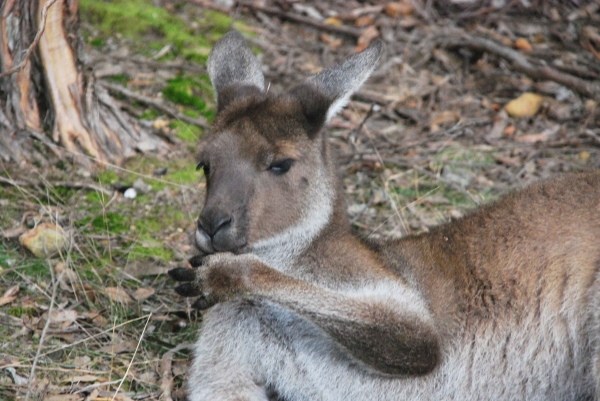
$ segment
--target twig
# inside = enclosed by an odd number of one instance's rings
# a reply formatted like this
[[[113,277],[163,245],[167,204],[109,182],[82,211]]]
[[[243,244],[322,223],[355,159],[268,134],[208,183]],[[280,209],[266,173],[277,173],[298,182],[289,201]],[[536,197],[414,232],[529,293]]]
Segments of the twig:
[[[27,49],[23,58],[20,63],[16,66],[4,72],[0,73],[0,79],[17,72],[21,71],[25,66],[31,54],[37,45],[45,29],[46,21],[48,10],[57,0],[48,0],[44,5],[41,16],[40,24],[38,30],[34,39],[31,45]]]
[[[55,187],[61,187],[75,189],[83,189],[90,190],[103,193],[108,196],[112,196],[114,192],[100,186],[94,185],[81,182],[49,182],[49,185]],[[0,183],[4,183],[13,186],[18,187],[33,186],[37,186],[42,183],[29,182],[25,181],[18,181],[6,178],[0,176]]]
[[[113,196],[113,191],[107,189],[96,185],[79,182],[75,182],[71,183],[67,182],[50,182],[50,185],[57,187],[61,187],[75,189],[84,189],[93,191],[100,192],[108,196]]]
[[[48,264],[52,279],[53,287],[52,293],[50,301],[50,305],[47,312],[48,316],[46,321],[42,332],[40,336],[36,354],[33,361],[28,381],[27,393],[26,394],[25,401],[28,401],[29,399],[34,379],[36,366],[40,357],[45,337],[50,325],[52,312],[54,305],[56,297],[57,292],[57,288],[64,272],[64,271],[60,273],[58,277],[55,277],[53,268]]]
[[[591,137],[597,144],[600,144],[600,136],[590,129],[586,129],[584,132],[587,136]]]
[[[90,391],[100,387],[107,386],[114,384],[120,383],[121,382],[120,378],[119,380],[117,380],[106,382],[97,383],[86,386],[72,393],[76,394],[84,392],[90,392]]]
[[[321,30],[344,35],[353,37],[354,38],[358,38],[361,34],[361,30],[347,26],[338,26],[326,24],[316,20],[296,14],[282,11],[273,7],[267,7],[243,2],[242,5],[261,12],[279,17],[288,20],[308,25],[317,28]]]
[[[490,52],[502,57],[510,61],[515,69],[524,73],[535,79],[542,79],[551,80],[571,88],[583,95],[592,98],[600,100],[600,83],[587,81],[566,73],[561,72],[546,65],[542,66],[537,66],[533,64],[523,55],[519,52],[504,46],[492,40],[472,36],[465,33],[461,33],[460,38],[441,39],[441,43],[448,47],[461,47],[465,46],[477,50]]]
[[[148,324],[151,319],[152,315],[152,313],[150,313],[141,334],[139,339],[135,350],[129,364],[128,365],[126,371],[121,380],[119,384],[119,385],[115,391],[111,401],[115,401],[114,400],[128,375],[132,364],[135,358],[144,335],[147,328]]]
[[[210,126],[203,117],[195,118],[190,117],[162,103],[161,101],[153,99],[149,97],[141,95],[118,85],[115,85],[105,81],[98,81],[98,84],[110,91],[124,96],[152,107],[179,120],[204,128],[209,128]]]

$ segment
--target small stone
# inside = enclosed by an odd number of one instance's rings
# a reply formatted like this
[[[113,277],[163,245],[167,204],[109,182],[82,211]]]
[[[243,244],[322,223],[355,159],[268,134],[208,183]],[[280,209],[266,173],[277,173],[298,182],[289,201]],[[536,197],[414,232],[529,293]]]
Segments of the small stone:
[[[534,116],[539,110],[544,101],[544,97],[540,95],[533,93],[523,93],[522,95],[506,104],[505,109],[509,116],[514,118],[529,117]]]
[[[137,193],[136,189],[132,188],[128,188],[124,193],[124,197],[128,199],[135,199],[137,195]]]
[[[475,177],[475,174],[470,170],[463,168],[458,167],[456,168],[452,168],[445,166],[442,171],[442,177],[449,181],[453,182],[463,187],[468,186]]]
[[[49,257],[54,255],[61,250],[65,249],[69,242],[68,236],[60,226],[52,223],[41,223],[34,228],[26,232],[19,237],[20,243],[38,257]]]
[[[154,176],[163,176],[167,174],[168,169],[166,167],[163,167],[156,169],[153,173]]]
[[[140,193],[144,194],[145,193],[150,192],[152,188],[149,184],[147,184],[140,178],[139,178],[133,183],[132,187]]]

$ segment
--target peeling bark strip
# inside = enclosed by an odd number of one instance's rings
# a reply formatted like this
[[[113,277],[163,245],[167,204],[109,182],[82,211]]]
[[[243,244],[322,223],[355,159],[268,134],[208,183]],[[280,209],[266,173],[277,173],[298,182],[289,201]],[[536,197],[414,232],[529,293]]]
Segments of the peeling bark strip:
[[[88,165],[93,162],[120,164],[124,159],[140,152],[166,152],[168,149],[164,140],[139,125],[135,118],[126,113],[119,101],[111,97],[106,88],[96,84],[93,74],[85,75],[79,60],[84,59],[77,52],[83,46],[76,46],[79,34],[78,1],[56,0],[5,0],[0,7],[0,160],[27,163],[34,161],[42,165],[48,164],[47,156],[30,145],[33,140],[40,141],[49,147],[51,152],[58,155],[65,155],[79,164]],[[53,140],[61,145],[56,146],[43,134],[43,120],[52,124]]]
[[[533,79],[544,80],[551,80],[574,90],[582,95],[589,97],[593,99],[600,100],[600,85],[596,82],[584,80],[573,75],[561,72],[547,65],[536,65],[521,53],[517,51],[504,46],[489,39],[474,37],[463,32],[460,36],[440,39],[440,42],[447,47],[460,47],[465,46],[477,50],[490,52],[502,57],[511,62],[515,70],[523,72]]]
[[[92,156],[101,161],[107,161],[98,145],[85,126],[81,116],[80,101],[83,93],[80,75],[76,67],[74,55],[66,38],[63,26],[65,0],[58,0],[48,13],[45,32],[40,41],[39,48],[43,66],[52,101],[56,112],[53,133],[53,140],[62,143],[68,151],[79,152],[78,144]],[[45,0],[39,0],[39,7],[43,7]]]

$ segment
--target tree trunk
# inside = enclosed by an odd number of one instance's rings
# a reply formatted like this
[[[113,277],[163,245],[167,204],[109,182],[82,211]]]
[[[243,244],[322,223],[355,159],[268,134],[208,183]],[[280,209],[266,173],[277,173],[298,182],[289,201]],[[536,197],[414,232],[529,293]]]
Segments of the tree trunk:
[[[45,22],[42,17],[44,7],[51,0],[4,0],[0,12],[0,66],[3,73],[25,61],[24,68],[0,79],[0,160],[26,163],[34,161],[44,166],[49,162],[41,150],[48,149],[61,157],[70,159],[79,164],[89,165],[94,162],[118,164],[138,151],[166,151],[166,143],[138,125],[136,120],[122,111],[120,102],[110,96],[105,88],[96,84],[92,68],[84,68],[83,45],[79,35],[78,0],[56,0],[48,7]],[[45,28],[35,52],[26,60],[26,51],[32,44],[40,26]],[[34,146],[34,141],[41,141],[46,147]],[[51,140],[43,132],[51,132]]]

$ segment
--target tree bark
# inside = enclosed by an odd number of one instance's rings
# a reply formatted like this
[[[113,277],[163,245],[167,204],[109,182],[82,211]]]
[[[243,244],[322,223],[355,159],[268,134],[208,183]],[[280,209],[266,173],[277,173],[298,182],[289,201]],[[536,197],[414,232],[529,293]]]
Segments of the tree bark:
[[[4,0],[0,12],[0,64],[2,73],[23,63],[23,67],[16,72],[0,78],[0,160],[24,163],[35,161],[42,165],[47,165],[47,154],[40,153],[40,147],[33,146],[33,141],[40,141],[55,154],[73,161],[78,164],[89,165],[95,162],[120,164],[124,159],[142,151],[167,151],[167,145],[163,140],[142,128],[135,119],[123,111],[119,101],[111,97],[105,88],[96,84],[92,68],[87,68],[83,63],[83,47],[79,34],[78,0],[56,0],[48,7],[45,21],[42,12],[50,0]],[[28,59],[26,50],[33,44],[38,46]],[[36,44],[35,37],[40,26],[45,29]],[[51,132],[51,140],[43,132]]]

